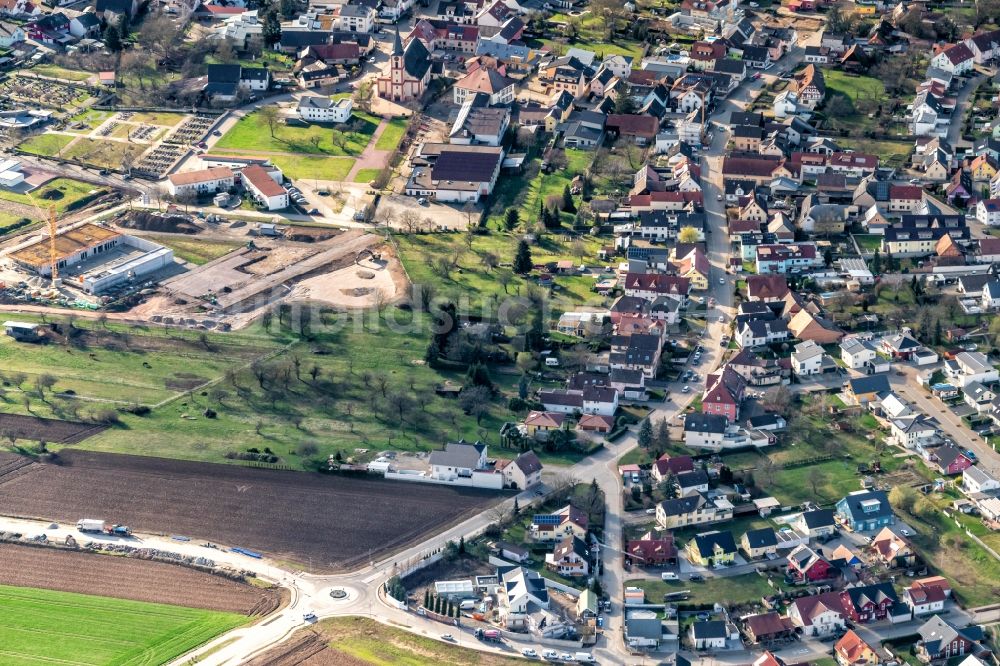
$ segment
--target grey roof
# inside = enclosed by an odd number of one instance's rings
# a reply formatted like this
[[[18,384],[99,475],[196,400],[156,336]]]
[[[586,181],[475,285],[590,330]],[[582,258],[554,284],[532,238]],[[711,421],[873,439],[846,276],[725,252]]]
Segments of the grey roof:
[[[874,518],[879,518],[892,515],[892,509],[886,493],[880,490],[873,490],[869,491],[859,491],[848,495],[838,503],[838,511],[842,510],[853,520],[868,520]],[[872,511],[865,511],[863,505],[872,507]]]
[[[963,351],[956,355],[955,360],[967,366],[975,373],[980,373],[987,372],[994,369],[987,356],[981,352],[976,351],[970,352]]]
[[[713,621],[695,622],[692,626],[692,631],[695,639],[711,639],[724,638],[727,636],[726,623],[723,621]]]
[[[298,106],[300,109],[305,107],[323,109],[331,108],[335,103],[332,98],[312,95],[307,95],[300,98]]]
[[[685,420],[684,429],[685,432],[693,432],[719,434],[724,434],[726,430],[728,420],[725,416],[717,414],[697,413],[690,413]]]
[[[666,500],[660,504],[666,516],[679,516],[691,513],[696,510],[708,504],[707,499],[699,493],[691,496]]]
[[[1000,281],[992,281],[986,283],[983,287],[984,294],[990,299],[1000,299]]]
[[[975,625],[960,629],[946,621],[939,616],[935,615],[917,629],[925,649],[930,655],[936,655],[942,652],[951,643],[961,638],[974,643],[982,639],[983,635],[981,627]]]
[[[715,531],[696,535],[694,538],[696,548],[701,556],[707,558],[713,555],[715,547],[717,546],[725,553],[734,553],[737,549],[736,544],[732,534],[728,531]]]
[[[818,510],[806,511],[801,514],[804,522],[809,529],[816,529],[835,525],[834,510],[820,509]]]
[[[879,393],[890,390],[890,386],[887,375],[882,374],[851,378],[848,383],[854,394]]]
[[[207,79],[209,83],[235,83],[240,80],[241,66],[237,64],[209,64],[207,70]]]
[[[490,180],[503,156],[502,151],[498,150],[494,152],[463,151],[449,148],[442,151],[432,167],[432,176],[435,181],[458,181],[485,182]]]
[[[681,489],[688,488],[693,488],[702,485],[707,485],[709,481],[708,473],[701,469],[697,469],[688,472],[684,472],[677,474],[676,479],[677,484]]]
[[[85,28],[91,28],[100,25],[100,20],[94,13],[84,13],[75,17],[79,24]]]
[[[415,79],[422,79],[427,72],[431,65],[430,54],[420,39],[411,39],[405,49],[403,56],[403,69],[407,74]]]
[[[770,527],[746,531],[745,535],[749,548],[760,548],[777,545],[777,538],[774,529]]]
[[[464,444],[460,443],[448,443],[444,451],[436,451],[432,452],[429,458],[430,465],[438,465],[462,468],[477,469],[481,453],[481,449],[475,445]]]

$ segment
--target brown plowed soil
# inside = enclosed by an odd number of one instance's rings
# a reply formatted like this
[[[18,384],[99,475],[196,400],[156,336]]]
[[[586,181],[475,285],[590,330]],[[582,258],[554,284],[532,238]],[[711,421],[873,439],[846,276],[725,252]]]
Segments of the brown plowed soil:
[[[267,615],[282,605],[282,591],[278,588],[264,589],[172,564],[91,553],[12,544],[0,544],[0,584],[53,590],[238,613],[246,615]]]
[[[296,637],[284,644],[278,646],[247,662],[247,666],[367,666],[366,662],[331,648],[320,634],[310,631],[300,637]]]
[[[42,418],[25,415],[5,414],[0,414],[0,436],[5,438],[12,436],[18,439],[22,439],[55,443],[72,444],[77,443],[104,430],[105,426],[88,423]],[[0,460],[1,469],[5,461]]]
[[[56,464],[34,463],[0,478],[0,512],[11,516],[73,522],[82,517],[95,517],[131,526],[137,532],[181,535],[250,549],[327,572],[352,568],[407,545],[494,504],[504,496],[495,492],[392,481],[369,476],[325,475],[63,449]],[[13,454],[0,453],[0,470],[10,463]],[[250,568],[255,560],[246,558]]]

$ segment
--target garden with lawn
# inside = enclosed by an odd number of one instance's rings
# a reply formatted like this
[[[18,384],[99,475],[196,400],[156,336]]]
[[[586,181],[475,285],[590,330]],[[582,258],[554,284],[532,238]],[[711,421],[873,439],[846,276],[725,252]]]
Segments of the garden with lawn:
[[[272,129],[260,113],[252,113],[239,120],[212,148],[217,152],[247,152],[262,151],[273,153],[356,157],[367,147],[379,122],[378,118],[356,111],[348,123],[334,125],[324,124],[286,123],[280,118]]]
[[[777,591],[768,584],[768,578],[754,573],[735,576],[721,577],[711,576],[700,582],[694,582],[686,580],[676,581],[648,580],[626,580],[625,586],[642,588],[645,592],[647,603],[663,603],[665,594],[689,591],[689,597],[681,603],[704,605],[720,604],[729,606],[756,603],[763,597],[772,595]]]
[[[280,168],[285,176],[292,180],[302,180],[345,181],[356,161],[353,157],[326,157],[310,155],[265,155],[271,162]]]
[[[227,254],[240,247],[244,247],[244,243],[234,241],[230,242],[200,238],[188,238],[180,235],[172,234],[170,235],[144,235],[145,238],[159,244],[173,249],[176,258],[194,265],[202,265]]]
[[[73,208],[73,204],[85,198],[106,192],[105,188],[88,183],[68,178],[56,178],[33,190],[30,196],[6,190],[0,190],[0,199],[27,205],[36,205],[44,211],[49,205],[54,205],[57,213],[61,214]]]
[[[138,160],[139,156],[148,149],[149,145],[140,145],[122,141],[101,140],[82,137],[75,139],[74,143],[65,149],[59,156],[65,159],[77,161],[98,168],[117,170],[121,170],[128,157],[134,162]]]
[[[386,125],[375,144],[374,148],[378,150],[393,151],[398,147],[405,133],[409,120],[402,118],[396,118],[388,121]]]

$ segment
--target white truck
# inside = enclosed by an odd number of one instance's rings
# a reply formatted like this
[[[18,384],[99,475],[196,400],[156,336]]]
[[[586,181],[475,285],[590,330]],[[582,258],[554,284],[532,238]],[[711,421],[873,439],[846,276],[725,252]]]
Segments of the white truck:
[[[98,519],[79,519],[76,526],[78,531],[83,532],[96,532],[100,533],[105,531],[106,524],[104,520]]]

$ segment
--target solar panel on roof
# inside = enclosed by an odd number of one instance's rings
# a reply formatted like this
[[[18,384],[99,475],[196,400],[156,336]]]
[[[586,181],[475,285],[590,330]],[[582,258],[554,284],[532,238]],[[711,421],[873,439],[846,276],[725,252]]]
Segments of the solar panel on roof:
[[[547,514],[543,515],[534,515],[533,522],[538,525],[556,525],[560,524],[562,520],[562,515]]]

